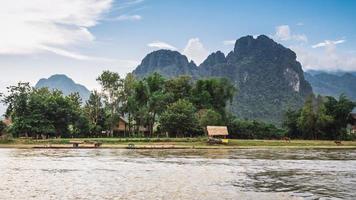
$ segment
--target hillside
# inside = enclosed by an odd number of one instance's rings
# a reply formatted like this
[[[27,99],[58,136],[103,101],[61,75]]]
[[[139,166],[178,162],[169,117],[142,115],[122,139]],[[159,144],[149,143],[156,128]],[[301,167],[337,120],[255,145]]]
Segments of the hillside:
[[[63,92],[64,95],[68,95],[72,93],[78,92],[81,97],[83,102],[84,102],[89,98],[90,92],[85,86],[76,83],[70,78],[65,75],[58,74],[54,75],[53,75],[47,79],[44,78],[39,80],[34,87],[39,88],[46,87],[53,90],[53,89],[57,89]]]
[[[284,113],[286,109],[300,107],[307,96],[312,93],[311,85],[305,79],[300,63],[296,61],[296,54],[292,51],[275,42],[266,36],[262,35],[255,39],[251,36],[242,37],[236,41],[234,49],[226,57],[222,52],[218,51],[209,55],[203,63],[197,68],[193,62],[189,63],[186,57],[177,52],[173,52],[168,50],[161,50],[153,52],[147,55],[142,62],[133,72],[138,77],[146,76],[154,72],[158,72],[167,77],[172,77],[180,75],[190,75],[194,78],[215,77],[219,77],[228,78],[235,86],[238,90],[232,105],[229,109],[238,116],[242,118],[256,119],[277,124],[281,122]],[[178,58],[183,58],[184,62],[180,62]]]
[[[323,95],[328,96],[332,96],[336,98],[340,96],[341,94],[345,94],[348,97],[354,100],[356,100],[356,76],[351,73],[336,74],[321,72],[313,75],[312,73],[306,72],[305,76],[308,82],[312,85],[314,93]]]

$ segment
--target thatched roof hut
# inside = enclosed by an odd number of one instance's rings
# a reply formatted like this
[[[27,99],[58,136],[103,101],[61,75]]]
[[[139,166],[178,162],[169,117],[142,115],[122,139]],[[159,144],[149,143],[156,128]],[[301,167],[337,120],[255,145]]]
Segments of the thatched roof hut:
[[[207,126],[207,130],[208,134],[209,137],[218,136],[226,136],[228,135],[228,131],[226,126]]]

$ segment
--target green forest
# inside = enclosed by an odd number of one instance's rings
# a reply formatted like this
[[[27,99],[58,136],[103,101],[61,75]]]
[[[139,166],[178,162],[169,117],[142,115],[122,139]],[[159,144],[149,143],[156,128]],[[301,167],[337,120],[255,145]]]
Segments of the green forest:
[[[254,139],[280,139],[284,137],[300,139],[326,139],[330,140],[343,139],[353,139],[354,135],[348,134],[347,127],[350,113],[356,104],[342,95],[338,100],[332,97],[310,96],[305,102],[304,106],[298,110],[286,110],[282,127],[258,121],[237,118],[228,111],[234,96],[238,92],[230,82],[226,79],[211,78],[207,79],[193,80],[188,76],[179,76],[168,80],[156,72],[142,79],[136,79],[132,74],[128,74],[125,78],[121,78],[119,74],[111,71],[105,71],[96,78],[101,87],[101,91],[92,91],[88,100],[83,103],[78,93],[65,96],[61,91],[44,88],[32,88],[29,83],[19,83],[14,86],[9,86],[7,95],[1,95],[1,102],[8,106],[4,117],[11,120],[11,124],[0,123],[0,132],[16,137],[48,138],[53,137],[75,138],[82,137],[197,137],[206,135],[205,126],[210,125],[223,125],[229,127],[229,138]],[[121,118],[128,122],[123,134],[114,130]],[[144,127],[146,131],[142,131],[140,127]]]

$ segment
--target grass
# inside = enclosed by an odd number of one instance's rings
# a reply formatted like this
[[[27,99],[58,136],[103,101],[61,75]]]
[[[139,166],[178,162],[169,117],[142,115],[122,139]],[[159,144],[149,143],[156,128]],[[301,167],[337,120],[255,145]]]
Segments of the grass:
[[[0,147],[21,148],[30,148],[36,146],[41,146],[49,144],[63,146],[69,145],[71,140],[92,141],[98,141],[102,143],[103,147],[112,148],[124,148],[131,143],[137,146],[169,145],[173,145],[177,147],[206,148],[356,148],[356,141],[342,141],[342,145],[338,146],[333,141],[315,140],[293,140],[290,142],[286,142],[282,140],[250,140],[230,139],[228,145],[207,145],[206,138],[202,137],[200,138],[72,138],[50,139],[43,140],[27,139],[22,138],[5,140],[0,140]]]

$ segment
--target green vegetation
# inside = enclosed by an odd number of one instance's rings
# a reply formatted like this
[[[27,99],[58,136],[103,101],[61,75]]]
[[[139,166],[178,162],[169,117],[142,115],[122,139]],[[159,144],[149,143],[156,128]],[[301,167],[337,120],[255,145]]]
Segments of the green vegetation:
[[[137,79],[129,73],[124,80],[116,72],[104,71],[97,79],[102,88],[101,92],[93,91],[87,101],[83,104],[77,92],[66,96],[57,90],[50,90],[46,88],[33,88],[27,83],[22,83],[8,88],[8,95],[1,100],[8,105],[6,115],[13,123],[6,129],[16,137],[29,137],[38,138],[61,137],[111,137],[118,136],[117,127],[120,117],[127,117],[127,124],[125,128],[125,136],[132,137],[142,136],[142,128],[146,128],[145,137],[168,136],[172,137],[199,136],[204,134],[203,127],[209,124],[224,124],[227,114],[225,110],[228,101],[231,101],[235,91],[233,86],[225,79],[206,79],[193,82],[190,77],[183,76],[167,80],[157,73],[151,75],[143,79]]]
[[[283,128],[270,124],[258,121],[253,121],[237,118],[226,110],[235,95],[236,90],[227,79],[204,79],[193,81],[189,76],[181,76],[168,80],[156,72],[142,79],[136,79],[132,74],[128,74],[124,79],[114,72],[104,71],[97,79],[102,88],[102,92],[92,91],[88,100],[83,104],[77,92],[66,96],[57,90],[50,90],[46,88],[33,88],[27,83],[20,83],[15,86],[8,87],[8,95],[2,97],[2,102],[8,105],[6,117],[12,121],[11,125],[7,127],[1,122],[0,127],[0,132],[10,132],[14,138],[23,137],[30,137],[38,139],[59,138],[98,138],[123,136],[129,138],[145,137],[150,138],[161,138],[188,137],[200,137],[206,135],[205,126],[210,125],[228,125],[230,139],[280,139],[286,137],[294,139],[331,140],[352,140],[355,136],[347,134],[346,128],[349,114],[356,104],[342,95],[338,100],[332,97],[310,96],[300,110],[290,110],[286,112]],[[117,129],[121,118],[126,119],[122,129]]]
[[[347,140],[354,139],[355,135],[347,134],[346,127],[348,122],[348,118],[349,114],[353,109],[356,105],[355,103],[345,97],[347,96],[341,95],[337,101],[334,97],[327,97],[317,96],[311,95],[306,101],[304,105],[300,110],[294,111],[290,110],[286,113],[285,120],[283,124],[288,131],[288,135],[293,138],[307,139],[311,139],[318,140],[316,139],[337,140]]]

